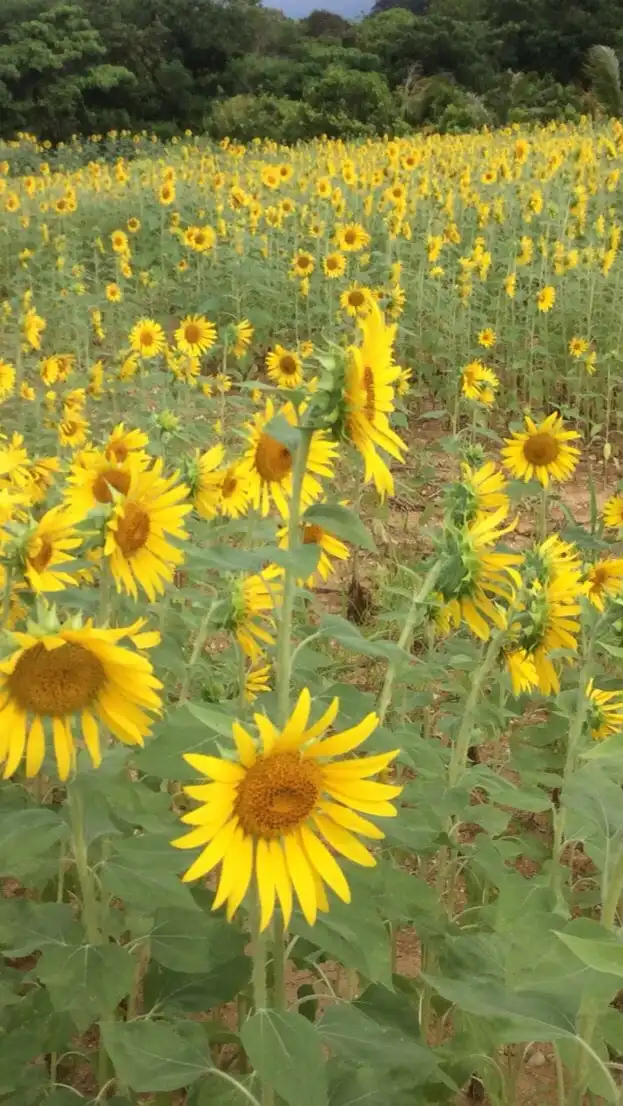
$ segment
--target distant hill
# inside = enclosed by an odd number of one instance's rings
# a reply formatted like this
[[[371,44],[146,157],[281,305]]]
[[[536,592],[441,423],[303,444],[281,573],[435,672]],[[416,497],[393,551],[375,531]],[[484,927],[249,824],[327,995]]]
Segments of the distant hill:
[[[321,0],[315,3],[311,0],[280,0],[269,5],[282,11],[288,17],[297,19],[304,18],[312,11],[319,8],[336,13],[347,19],[357,19],[370,12],[371,0]]]

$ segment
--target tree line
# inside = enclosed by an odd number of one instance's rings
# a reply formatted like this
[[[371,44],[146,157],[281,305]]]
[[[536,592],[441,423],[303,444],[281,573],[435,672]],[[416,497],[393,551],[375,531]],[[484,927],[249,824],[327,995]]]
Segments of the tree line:
[[[26,131],[51,142],[67,141],[75,134],[149,130],[166,137],[187,129],[247,141],[256,136],[289,142],[322,134],[350,137],[423,128],[457,131],[470,127],[566,118],[572,120],[586,112],[618,113],[621,104],[617,54],[623,47],[623,0],[377,0],[370,14],[354,22],[320,9],[299,21],[253,0],[4,0],[0,9],[0,135],[6,139]]]

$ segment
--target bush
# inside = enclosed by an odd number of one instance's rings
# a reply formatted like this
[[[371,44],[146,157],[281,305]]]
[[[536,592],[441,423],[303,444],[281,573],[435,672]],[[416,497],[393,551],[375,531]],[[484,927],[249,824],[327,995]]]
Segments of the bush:
[[[256,137],[290,144],[323,133],[322,119],[306,103],[268,94],[259,96],[241,94],[215,103],[204,125],[209,134],[218,139],[228,136],[240,142],[249,142]]]

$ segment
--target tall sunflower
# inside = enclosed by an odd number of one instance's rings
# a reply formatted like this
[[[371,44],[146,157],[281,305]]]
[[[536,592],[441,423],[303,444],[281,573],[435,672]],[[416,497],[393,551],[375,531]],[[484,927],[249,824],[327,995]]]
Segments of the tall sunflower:
[[[234,336],[233,353],[236,358],[240,358],[244,356],[252,340],[254,329],[248,319],[244,318],[239,322],[234,325]]]
[[[507,514],[509,506],[507,491],[507,481],[494,462],[488,462],[476,469],[464,461],[461,465],[461,480],[450,485],[447,491],[446,499],[448,516],[453,524],[459,526],[473,522],[479,514],[490,511],[498,511],[503,508]]]
[[[232,609],[230,625],[243,652],[255,665],[263,654],[263,647],[274,643],[273,633],[275,626],[274,613],[279,606],[282,596],[282,570],[276,566],[270,566],[262,572],[236,581],[232,596]]]
[[[537,581],[533,583],[517,622],[511,628],[511,632],[517,639],[517,647],[523,650],[534,662],[539,687],[543,694],[559,693],[560,680],[551,656],[555,650],[577,651],[577,639],[580,629],[579,615],[581,610],[573,578],[563,573],[554,577],[544,586]]]
[[[565,430],[563,420],[558,413],[554,412],[537,425],[529,415],[525,417],[526,431],[512,431],[512,438],[505,441],[505,447],[502,451],[503,464],[516,479],[522,479],[527,482],[535,477],[546,488],[552,479],[562,482],[571,477],[577,465],[581,451],[568,443],[580,437],[577,431]]]
[[[90,621],[83,625],[76,619],[51,627],[48,611],[47,627],[11,634],[17,648],[0,663],[0,762],[4,763],[4,778],[9,777],[16,771],[24,755],[26,776],[31,777],[40,772],[47,741],[52,738],[59,777],[66,780],[75,762],[74,724],[79,726],[85,746],[95,767],[101,762],[99,727],[100,722],[119,740],[128,745],[142,744],[151,727],[150,715],[160,711],[160,682],[155,678],[151,664],[146,658],[118,643],[127,637],[137,649],[151,648],[160,639],[158,634],[141,632],[144,619],[119,629],[96,628]]]
[[[343,561],[349,559],[350,553],[347,545],[320,525],[303,521],[301,528],[301,545],[316,545],[319,550],[319,557],[315,571],[306,579],[298,580],[299,586],[313,587],[317,577],[321,581],[326,581],[334,571],[332,558]],[[280,529],[278,533],[279,547],[283,549],[288,549],[288,526]]]
[[[214,324],[202,315],[187,315],[181,322],[174,334],[178,350],[190,357],[200,357],[215,344],[217,333]]]
[[[494,601],[500,598],[507,607],[513,601],[515,589],[522,584],[517,569],[523,562],[523,555],[490,549],[514,526],[502,526],[507,509],[503,506],[494,513],[479,515],[472,524],[458,531],[450,531],[446,537],[448,560],[454,567],[448,581],[439,588],[445,602],[445,619],[456,626],[463,619],[474,634],[483,641],[490,637],[490,623],[501,629],[505,627],[507,618],[506,609]]]
[[[184,502],[188,494],[188,487],[178,482],[178,473],[166,478],[162,476],[163,462],[159,458],[148,471],[142,468],[139,461],[132,459],[130,484],[126,496],[113,505],[111,515],[106,525],[104,551],[118,591],[124,591],[136,599],[139,584],[152,603],[157,595],[164,593],[165,585],[173,579],[175,570],[184,560],[184,553],[168,541],[170,537],[182,540],[188,537],[183,525],[184,516],[192,509],[190,503]]]
[[[166,338],[163,328],[153,320],[148,318],[141,318],[130,331],[129,342],[131,349],[144,358],[150,358],[162,353],[166,345]]]
[[[24,575],[30,588],[36,592],[46,592],[59,591],[76,583],[76,578],[62,567],[74,559],[74,551],[82,544],[82,536],[75,530],[75,524],[80,515],[63,507],[56,506],[45,513],[29,535],[24,548]]]
[[[238,518],[246,515],[249,505],[249,479],[247,474],[243,472],[239,464],[233,464],[219,472],[219,482],[217,486],[218,494],[218,507],[220,514],[230,518]]]
[[[117,462],[107,458],[104,452],[97,450],[87,450],[74,459],[68,474],[65,490],[65,499],[69,506],[79,515],[83,517],[98,506],[111,504],[117,495],[126,496],[130,486],[132,471],[129,461]],[[144,468],[149,461],[147,455],[135,454],[133,464]]]
[[[394,410],[394,385],[402,370],[393,363],[393,344],[396,326],[386,326],[381,310],[374,303],[366,319],[358,321],[363,337],[361,347],[349,347],[345,376],[344,399],[344,434],[362,456],[364,463],[364,478],[366,482],[372,480],[380,495],[393,494],[394,483],[389,467],[376,451],[378,447],[402,463],[407,446],[390,426],[389,416]]]
[[[623,496],[619,493],[611,497],[604,503],[603,510],[603,514],[604,524],[610,528],[618,528],[623,527]]]
[[[318,911],[328,911],[327,886],[344,902],[350,902],[350,888],[335,854],[367,867],[375,865],[375,858],[358,837],[379,840],[385,835],[368,817],[393,817],[397,809],[389,802],[401,793],[401,786],[373,782],[369,778],[386,769],[399,750],[368,757],[336,759],[359,748],[377,728],[378,716],[371,713],[354,727],[323,738],[338,714],[339,702],[336,698],[316,723],[309,724],[311,696],[305,688],[282,731],[263,715],[254,715],[260,742],[236,721],[231,727],[238,757],[232,760],[194,754],[185,755],[188,763],[212,783],[184,788],[191,798],[197,798],[202,805],[182,818],[195,829],[172,843],[179,848],[200,847],[202,851],[183,877],[187,881],[205,877],[220,863],[220,875],[213,910],[226,903],[227,918],[232,918],[252,884],[260,901],[260,931],[268,926],[279,903],[286,927],[291,919],[294,892],[307,923],[314,924]]]
[[[491,407],[495,400],[495,395],[499,387],[499,379],[496,374],[479,360],[474,360],[463,368],[461,376],[462,391],[467,399],[479,402],[487,407]]]
[[[274,383],[282,387],[296,388],[303,382],[303,369],[301,359],[295,351],[288,350],[277,343],[274,350],[269,351],[266,357],[267,374]]]
[[[221,474],[217,471],[224,458],[224,450],[222,444],[217,444],[201,455],[198,450],[190,465],[189,482],[193,504],[198,514],[203,518],[209,519],[215,517],[218,512],[218,507],[220,492]]]
[[[623,559],[606,558],[590,566],[587,572],[587,596],[592,605],[603,613],[607,600],[620,595],[623,590]]]
[[[269,512],[271,499],[284,519],[288,517],[292,485],[292,474],[294,463],[294,454],[286,444],[269,434],[266,429],[276,413],[294,428],[298,423],[295,408],[289,402],[276,412],[272,400],[267,400],[264,412],[258,412],[245,428],[248,448],[241,461],[241,469],[248,477],[249,493],[253,506],[265,516]],[[333,461],[338,448],[327,440],[323,432],[315,432],[312,438],[302,490],[302,506],[307,507],[322,494],[322,485],[318,477],[331,477],[333,473]]]
[[[601,690],[594,687],[594,683],[591,678],[586,689],[586,694],[589,700],[589,724],[591,735],[594,740],[601,740],[612,734],[623,732],[623,695],[620,690],[610,691]]]
[[[350,287],[343,291],[340,296],[340,305],[345,312],[353,318],[364,318],[369,312],[373,304],[375,303],[374,296],[370,288],[355,283]]]

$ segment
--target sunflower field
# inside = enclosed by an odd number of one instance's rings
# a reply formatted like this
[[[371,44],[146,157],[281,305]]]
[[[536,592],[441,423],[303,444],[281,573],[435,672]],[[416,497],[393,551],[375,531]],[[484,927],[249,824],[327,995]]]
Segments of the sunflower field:
[[[213,143],[189,133],[164,145],[149,134],[96,136],[52,149],[26,134],[0,148],[0,890],[0,1102],[8,1106],[460,1106],[580,1106],[623,1103],[623,730],[622,229],[623,123],[580,125],[297,145]]]

